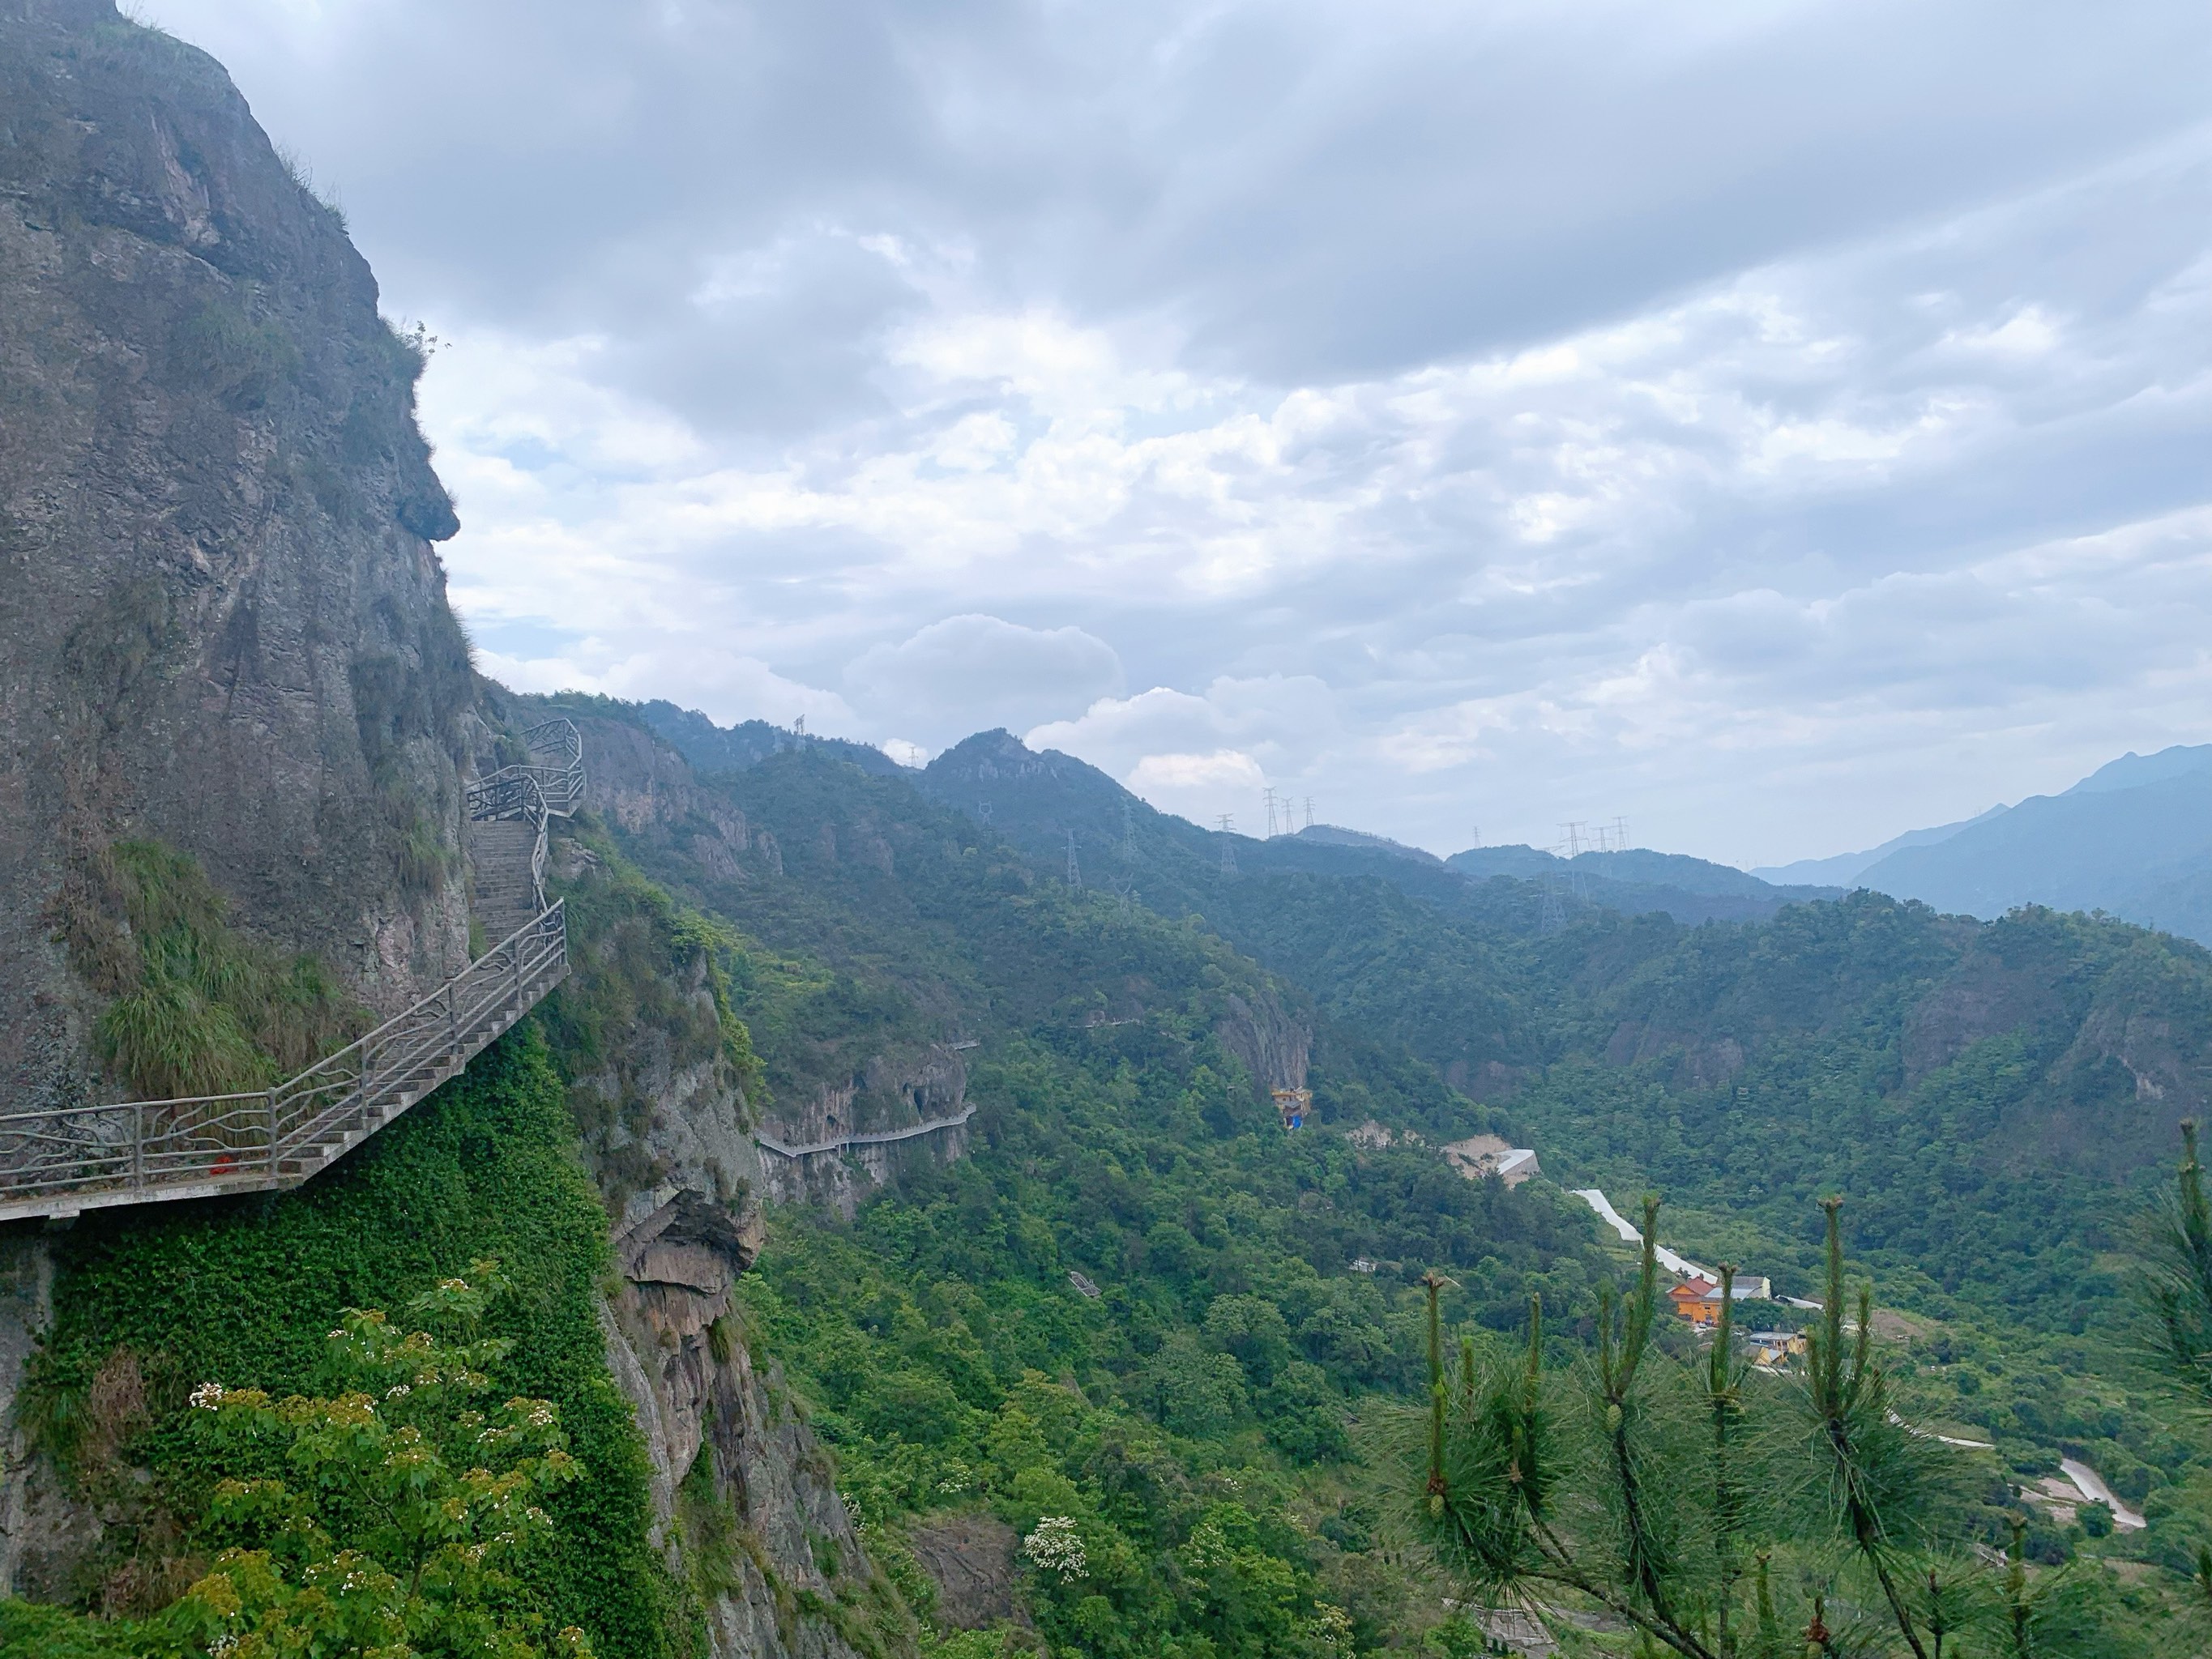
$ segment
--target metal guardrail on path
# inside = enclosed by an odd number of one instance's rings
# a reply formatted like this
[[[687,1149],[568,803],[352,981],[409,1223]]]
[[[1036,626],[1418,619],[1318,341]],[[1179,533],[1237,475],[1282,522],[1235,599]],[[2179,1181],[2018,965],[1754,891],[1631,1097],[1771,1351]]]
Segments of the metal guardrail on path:
[[[789,1144],[766,1133],[757,1131],[753,1139],[762,1149],[793,1159],[829,1152],[838,1152],[854,1147],[895,1143],[966,1124],[974,1115],[975,1108],[970,1104],[952,1116],[924,1121],[896,1129],[857,1133],[817,1143],[800,1145]]]
[[[537,829],[531,867],[538,913],[465,969],[401,1013],[289,1079],[262,1091],[0,1113],[0,1220],[70,1217],[91,1208],[287,1188],[305,1182],[461,1071],[568,975],[565,905],[544,903],[542,884],[549,817],[569,815],[584,798],[580,739],[570,721],[555,719],[525,733],[536,764],[500,769],[468,790],[471,821],[526,816]]]
[[[463,971],[397,1017],[291,1079],[264,1091],[0,1114],[0,1219],[69,1216],[95,1207],[283,1188],[301,1183],[459,1073],[567,975],[565,908],[557,902]]]

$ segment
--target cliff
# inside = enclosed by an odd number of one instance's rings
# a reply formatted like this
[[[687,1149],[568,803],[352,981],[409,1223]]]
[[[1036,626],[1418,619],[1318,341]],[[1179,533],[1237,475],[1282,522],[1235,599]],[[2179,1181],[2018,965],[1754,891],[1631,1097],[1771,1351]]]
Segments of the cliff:
[[[586,749],[588,805],[652,874],[696,896],[720,915],[743,914],[732,896],[749,893],[816,925],[830,949],[840,929],[826,912],[814,915],[823,887],[854,879],[893,886],[900,877],[900,847],[916,833],[889,811],[856,811],[841,796],[800,820],[749,811],[731,775],[702,775],[681,751],[628,708],[518,697],[511,718],[534,720],[558,713],[576,722]],[[876,1001],[834,981],[820,989],[824,1001],[865,1002],[814,1028],[781,1026],[757,1127],[765,1139],[786,1147],[831,1146],[854,1134],[887,1134],[960,1117],[966,1103],[967,1073],[959,1052],[879,993]],[[759,1194],[781,1202],[814,1201],[848,1215],[867,1189],[890,1183],[911,1162],[957,1159],[967,1149],[963,1127],[951,1127],[908,1139],[793,1156],[753,1150],[746,1176]],[[918,996],[935,1005],[941,1029],[963,1028],[955,988],[922,986]],[[808,758],[836,769],[846,763],[840,750],[808,748]],[[663,1113],[662,1135],[673,1122],[694,1121],[696,1111]]]
[[[468,962],[464,788],[512,708],[474,676],[434,544],[458,527],[413,416],[422,351],[379,315],[377,287],[342,222],[277,155],[218,64],[98,0],[9,0],[0,10],[0,1083],[12,1109],[124,1092],[95,1056],[93,1028],[116,994],[98,946],[133,937],[120,876],[140,842],[185,856],[203,922],[262,951],[314,959],[343,1000],[394,1011]],[[541,1279],[547,1304],[584,1312],[584,1347],[559,1373],[612,1481],[644,1469],[628,1526],[574,1545],[581,1572],[628,1573],[628,1634],[601,1651],[707,1651],[736,1659],[835,1659],[902,1647],[904,1612],[864,1552],[801,1415],[732,1322],[729,1286],[760,1249],[763,1180],[745,1087],[750,1056],[704,949],[660,891],[565,843],[554,877],[571,895],[571,986],[526,1030],[322,1177],[280,1200],[119,1211],[58,1237],[0,1231],[0,1404],[11,1431],[0,1480],[0,1590],[134,1613],[161,1606],[177,1538],[157,1421],[118,1431],[102,1489],[18,1411],[26,1384],[81,1403],[124,1361],[282,1388],[343,1304],[397,1307],[428,1273],[465,1271],[472,1245]],[[594,1419],[591,1377],[613,1376],[635,1422]],[[681,1604],[656,1613],[641,1553],[673,1574]],[[228,1280],[253,1287],[211,1320],[199,1297]],[[544,1231],[581,1200],[589,1242]],[[521,1205],[498,1182],[526,1165],[536,1184]],[[155,1416],[179,1408],[166,1370]]]
[[[352,994],[381,1011],[400,1006],[466,960],[466,915],[459,872],[463,720],[471,696],[466,642],[447,606],[434,542],[457,527],[412,416],[420,355],[379,316],[377,286],[337,216],[295,178],[213,59],[88,0],[33,0],[0,11],[0,881],[17,901],[0,910],[0,1072],[15,1102],[80,1097],[94,1089],[83,1039],[95,1000],[58,933],[82,941],[115,905],[102,872],[112,842],[149,838],[197,857],[246,931],[320,958]]]

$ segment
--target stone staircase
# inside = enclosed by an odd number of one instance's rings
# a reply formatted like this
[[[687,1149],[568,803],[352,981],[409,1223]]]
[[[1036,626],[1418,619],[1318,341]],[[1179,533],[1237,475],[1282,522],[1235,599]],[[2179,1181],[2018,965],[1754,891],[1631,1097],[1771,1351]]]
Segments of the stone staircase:
[[[218,1096],[0,1114],[0,1220],[70,1218],[86,1209],[290,1188],[306,1182],[451,1079],[567,976],[564,907],[544,902],[543,878],[550,819],[571,814],[584,793],[580,740],[573,725],[562,719],[529,731],[530,763],[499,769],[469,790],[473,921],[494,943],[465,969],[401,1014],[289,1079],[268,1090]]]
[[[542,828],[526,817],[471,822],[470,828],[471,915],[485,939],[503,939],[543,908],[540,878],[533,866]]]

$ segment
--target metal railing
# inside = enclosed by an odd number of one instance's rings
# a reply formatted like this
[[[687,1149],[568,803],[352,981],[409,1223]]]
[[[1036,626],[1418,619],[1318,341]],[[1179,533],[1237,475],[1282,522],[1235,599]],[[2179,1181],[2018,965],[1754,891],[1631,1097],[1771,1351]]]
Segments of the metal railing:
[[[525,729],[524,738],[532,759],[528,763],[502,767],[482,778],[468,793],[471,817],[477,819],[531,816],[569,817],[583,801],[586,787],[580,734],[571,720],[557,718]]]
[[[558,718],[526,728],[524,734],[530,753],[543,763],[501,767],[468,787],[465,802],[471,822],[526,819],[534,826],[535,838],[531,860],[532,889],[537,907],[544,908],[544,876],[548,854],[549,824],[553,817],[570,817],[584,799],[585,782],[580,733],[569,720]]]
[[[773,1152],[787,1158],[798,1158],[855,1147],[899,1142],[966,1124],[977,1109],[970,1103],[951,1116],[923,1121],[896,1129],[856,1133],[817,1143],[793,1145],[763,1131],[755,1131],[755,1141],[763,1150]]]
[[[568,965],[564,906],[556,902],[457,975],[398,1015],[298,1074],[264,1091],[0,1114],[0,1219],[72,1213],[92,1207],[297,1185],[454,1075],[566,976]]]
[[[398,1015],[287,1080],[264,1091],[0,1114],[0,1220],[72,1215],[88,1208],[297,1186],[454,1075],[566,977],[568,968],[564,904],[544,902],[548,819],[571,815],[585,793],[580,734],[569,720],[556,718],[525,732],[535,764],[500,769],[466,791],[471,821],[526,817],[536,828],[531,872],[538,913],[465,969]]]

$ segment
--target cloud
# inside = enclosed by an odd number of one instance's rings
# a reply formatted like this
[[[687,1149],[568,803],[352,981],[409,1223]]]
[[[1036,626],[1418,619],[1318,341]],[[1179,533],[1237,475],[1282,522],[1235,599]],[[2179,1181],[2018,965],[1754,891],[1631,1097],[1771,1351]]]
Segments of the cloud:
[[[921,629],[896,646],[877,645],[857,657],[845,669],[844,682],[856,705],[872,717],[931,734],[940,745],[975,730],[994,726],[1027,726],[1060,712],[1078,709],[1121,688],[1121,663],[1109,645],[1078,628],[1031,629],[983,614],[954,616]]]
[[[787,726],[803,716],[815,730],[851,729],[856,723],[853,710],[838,694],[791,681],[755,659],[688,648],[614,657],[599,641],[586,641],[569,653],[529,657],[480,649],[477,653],[481,671],[518,690],[538,693],[574,689],[641,702],[659,697],[673,684],[684,688],[686,703],[726,726],[756,718]]]
[[[220,52],[272,130],[339,190],[392,311],[449,339],[423,381],[423,414],[465,523],[447,550],[453,594],[498,671],[933,747],[1001,722],[1189,804],[1257,822],[1259,787],[1315,795],[1322,813],[1446,851],[1471,835],[1548,841],[1563,818],[1624,816],[1652,843],[1764,862],[1844,848],[2066,782],[2122,750],[2207,738],[2205,453],[2212,450],[2212,137],[2200,91],[2212,15],[2182,0],[2016,24],[1998,0],[1659,9],[1610,0],[1442,9],[1424,4],[1069,8],[690,0],[633,9],[514,0],[152,0],[159,21]]]

